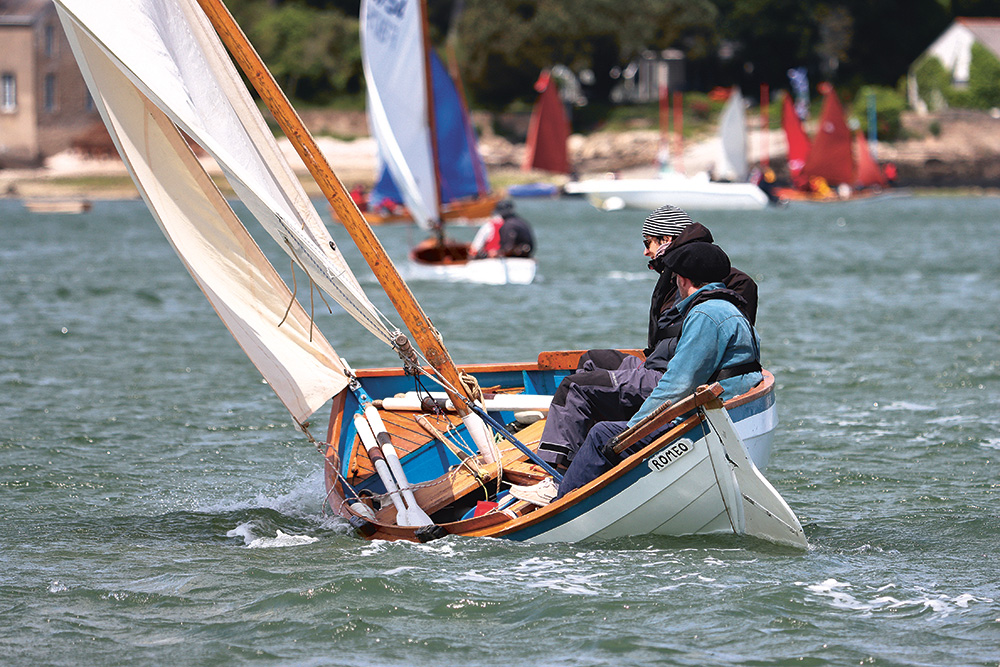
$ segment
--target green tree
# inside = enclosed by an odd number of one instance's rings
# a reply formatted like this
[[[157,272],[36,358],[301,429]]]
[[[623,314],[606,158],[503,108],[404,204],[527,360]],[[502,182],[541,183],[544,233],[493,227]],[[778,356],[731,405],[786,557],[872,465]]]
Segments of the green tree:
[[[988,49],[977,42],[972,47],[968,88],[972,104],[975,108],[988,109],[1000,106],[1000,61]]]
[[[931,109],[936,109],[946,101],[950,99],[951,92],[951,76],[938,57],[931,55],[926,55],[920,59],[913,69],[913,75],[916,82],[919,98]]]
[[[467,0],[459,26],[460,51],[459,55],[464,81],[480,103],[500,108],[513,99],[533,99],[532,86],[540,71],[555,64],[564,64],[577,73],[587,70],[593,72],[594,80],[589,93],[593,99],[606,100],[614,83],[612,72],[646,49],[663,49],[677,45],[687,35],[710,34],[716,15],[714,5],[706,0],[578,0],[572,3],[561,0]]]
[[[289,96],[317,103],[328,103],[341,94],[355,94],[362,89],[362,74],[360,62],[360,43],[357,19],[331,9],[317,9],[300,2],[287,2],[275,8],[259,2],[245,6],[242,11],[246,17],[244,27],[250,40],[255,46],[275,77]]]
[[[902,133],[901,117],[907,106],[905,97],[893,88],[878,86],[862,86],[855,98],[852,107],[853,115],[861,121],[861,127],[867,136],[870,129],[869,124],[868,110],[869,98],[874,96],[878,139],[885,141],[892,141],[900,137]]]

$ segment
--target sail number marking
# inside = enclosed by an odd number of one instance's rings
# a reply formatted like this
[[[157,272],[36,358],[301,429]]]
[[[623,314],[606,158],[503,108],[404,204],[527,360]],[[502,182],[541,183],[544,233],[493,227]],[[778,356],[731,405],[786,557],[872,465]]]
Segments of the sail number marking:
[[[673,443],[648,460],[648,466],[654,473],[663,470],[682,456],[693,450],[695,444],[690,440],[685,438]]]

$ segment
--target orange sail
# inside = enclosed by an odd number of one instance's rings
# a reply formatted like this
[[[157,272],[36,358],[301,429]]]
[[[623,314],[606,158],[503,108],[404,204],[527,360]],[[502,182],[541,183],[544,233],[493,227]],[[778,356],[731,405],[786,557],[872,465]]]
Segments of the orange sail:
[[[857,171],[856,186],[860,188],[876,186],[887,187],[887,180],[884,174],[872,155],[867,141],[860,129],[856,133],[856,139],[855,143],[857,150]]]
[[[821,177],[832,187],[845,183],[853,186],[855,169],[851,133],[846,123],[843,110],[834,90],[829,84],[823,84],[820,89],[824,96],[824,102],[819,124],[801,175],[807,179]]]
[[[801,122],[796,112],[790,95],[786,93],[783,98],[782,109],[782,125],[788,145],[788,166],[790,174],[793,178],[797,177],[803,168],[810,150],[810,141],[802,126]]]
[[[535,169],[566,174],[570,173],[570,168],[567,151],[567,144],[570,131],[569,124],[564,107],[548,71],[541,74],[534,87],[540,94],[533,109],[528,132],[526,157],[522,169],[527,170]]]

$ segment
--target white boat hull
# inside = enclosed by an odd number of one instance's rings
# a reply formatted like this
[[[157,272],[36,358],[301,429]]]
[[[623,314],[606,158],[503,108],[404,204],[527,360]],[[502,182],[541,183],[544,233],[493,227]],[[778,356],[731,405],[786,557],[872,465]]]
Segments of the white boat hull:
[[[652,179],[594,179],[568,183],[563,190],[568,194],[584,195],[595,207],[605,210],[633,209],[652,210],[669,203],[686,210],[760,210],[767,206],[768,198],[760,188],[750,183],[726,182],[716,182],[703,178],[669,174],[662,178]]]
[[[463,282],[494,285],[515,284],[530,284],[534,279],[536,272],[536,260],[529,258],[515,258],[490,258],[471,260],[463,262],[437,263],[428,263],[416,261],[411,258],[408,263],[406,274],[406,280],[433,280],[449,282]]]
[[[610,539],[627,536],[649,534],[676,536],[680,535],[726,533],[751,536],[781,544],[803,548],[808,547],[801,525],[789,506],[758,471],[725,409],[705,410],[707,419],[706,428],[679,440],[664,443],[664,447],[648,455],[618,482],[588,492],[575,507],[567,508],[549,522],[544,522],[528,535],[514,536],[534,543],[569,542]],[[677,457],[667,451],[679,452],[678,446],[685,450]]]

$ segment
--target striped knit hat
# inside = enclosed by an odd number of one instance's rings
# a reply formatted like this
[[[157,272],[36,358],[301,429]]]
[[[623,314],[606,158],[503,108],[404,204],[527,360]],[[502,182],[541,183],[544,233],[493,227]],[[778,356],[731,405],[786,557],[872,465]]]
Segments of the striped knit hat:
[[[642,227],[643,236],[657,237],[668,236],[674,237],[680,234],[685,228],[693,223],[689,215],[681,209],[672,205],[664,205],[651,213],[645,220]]]

